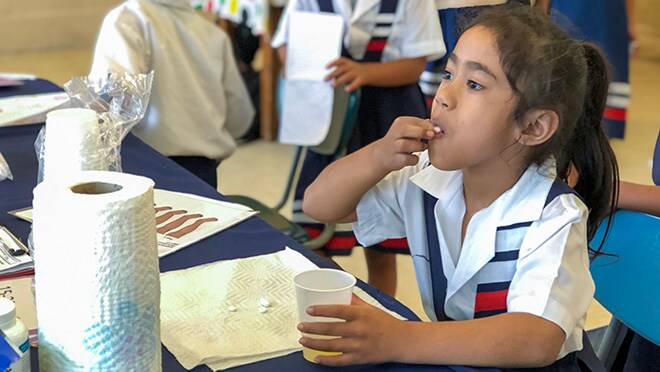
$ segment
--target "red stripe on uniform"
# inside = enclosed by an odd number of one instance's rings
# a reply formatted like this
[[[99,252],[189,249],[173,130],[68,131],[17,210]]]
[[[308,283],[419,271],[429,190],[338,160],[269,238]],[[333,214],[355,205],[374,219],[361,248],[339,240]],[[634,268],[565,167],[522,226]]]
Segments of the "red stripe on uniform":
[[[387,40],[370,40],[367,46],[366,50],[369,52],[376,52],[383,51],[385,47]]]
[[[506,302],[508,294],[508,289],[504,290],[489,292],[478,292],[476,296],[474,313],[475,312],[498,310],[506,310],[507,306]]]
[[[336,232],[333,236],[325,245],[326,248],[331,249],[343,249],[352,248],[357,245],[357,241],[355,237],[352,232]],[[320,235],[321,230],[316,228],[310,227],[304,227],[305,230],[312,239]]]
[[[425,96],[425,101],[428,108],[431,108],[433,103],[434,97],[432,96]]]
[[[404,249],[408,249],[408,245],[407,238],[400,238],[396,239],[388,239],[377,244],[385,248],[393,248]]]
[[[325,246],[329,249],[343,249],[352,248],[357,245],[357,241],[355,237],[345,237],[335,236],[331,238]]]
[[[627,110],[618,108],[606,107],[604,111],[603,117],[606,119],[621,121],[625,121],[626,117],[626,111]]]

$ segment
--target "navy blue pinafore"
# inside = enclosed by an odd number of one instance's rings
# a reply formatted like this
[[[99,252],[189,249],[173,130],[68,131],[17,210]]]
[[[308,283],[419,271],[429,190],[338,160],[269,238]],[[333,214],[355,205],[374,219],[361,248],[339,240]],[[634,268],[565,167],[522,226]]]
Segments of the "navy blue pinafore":
[[[444,274],[439,240],[435,220],[434,209],[437,199],[424,191],[423,198],[428,249],[428,256],[430,267],[434,308],[438,321],[448,321],[452,320],[446,315],[444,307],[447,287],[447,280]],[[583,336],[583,349],[569,354],[549,366],[540,368],[510,369],[503,369],[507,371],[536,371],[559,372],[604,372],[605,370],[602,364],[598,359],[585,332]],[[506,299],[510,283],[511,282],[481,283],[477,286],[477,293],[475,299],[475,309],[474,318],[482,318],[507,312]],[[566,185],[563,181],[555,180],[549,192],[545,202],[545,206],[562,194],[575,193],[575,191]],[[518,260],[518,248],[496,254],[491,260]],[[510,226],[498,227],[498,231],[504,229],[528,229],[533,221],[514,224]]]

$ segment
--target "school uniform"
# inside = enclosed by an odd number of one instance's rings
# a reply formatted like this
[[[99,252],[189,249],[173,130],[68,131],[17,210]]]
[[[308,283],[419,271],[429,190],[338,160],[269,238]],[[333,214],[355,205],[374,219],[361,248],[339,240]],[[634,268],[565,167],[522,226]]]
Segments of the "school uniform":
[[[132,133],[164,155],[170,157],[202,178],[211,177],[215,180],[217,163],[232,154],[236,147],[236,140],[249,129],[255,111],[239,72],[232,52],[231,41],[226,33],[197,14],[187,0],[131,0],[123,3],[109,12],[103,21],[96,44],[90,78],[95,79],[103,78],[111,71],[122,73],[143,73],[155,72],[148,109],[140,122],[132,129]]]
[[[413,58],[424,57],[431,59],[439,58],[445,52],[440,29],[435,17],[432,0],[357,0],[353,8],[351,0],[292,0],[287,7],[273,39],[272,45],[275,49],[287,43],[289,15],[292,11],[301,11],[335,13],[345,19],[343,56],[362,62],[386,62],[404,58]],[[353,152],[384,136],[395,119],[400,116],[412,116],[423,117],[427,116],[423,96],[417,83],[396,87],[381,87],[365,86],[361,88],[361,98],[355,128],[348,144],[348,153]],[[301,208],[304,190],[334,158],[308,151],[303,166],[294,197],[293,220],[300,223],[315,223],[311,219],[303,214]],[[349,226],[339,227],[336,238],[331,240],[324,249],[330,254],[349,254],[355,242]],[[318,233],[318,225],[307,225],[306,228],[312,237]],[[395,242],[393,249],[405,248],[405,240]]]
[[[461,245],[461,229],[465,208],[461,171],[441,171],[429,165],[428,154],[423,152],[418,164],[390,174],[364,195],[357,207],[357,221],[354,228],[358,241],[365,245],[393,237],[407,236],[424,309],[431,320],[463,320],[480,318],[507,312],[525,312],[544,318],[560,326],[567,336],[558,358],[564,363],[574,364],[574,352],[582,350],[586,313],[594,293],[594,283],[590,275],[586,233],[587,207],[565,184],[554,180],[554,163],[550,160],[541,167],[531,165],[517,183],[489,206],[472,217]],[[589,344],[585,348],[595,358]]]
[[[553,0],[551,6],[551,17],[556,24],[561,27],[575,39],[595,43],[603,50],[611,67],[611,79],[605,111],[603,115],[603,128],[610,137],[620,138],[624,137],[627,109],[630,97],[629,72],[629,39],[625,6],[623,0],[604,0],[598,1],[576,0]]]
[[[454,49],[465,23],[474,18],[480,11],[509,2],[509,0],[434,0],[436,7],[443,38],[447,53],[441,58],[430,61],[427,64],[425,70],[420,77],[419,85],[425,97],[428,109],[430,110],[436,92],[442,80],[449,53]],[[512,2],[526,2],[518,0],[510,0]],[[531,1],[532,5],[536,1]]]

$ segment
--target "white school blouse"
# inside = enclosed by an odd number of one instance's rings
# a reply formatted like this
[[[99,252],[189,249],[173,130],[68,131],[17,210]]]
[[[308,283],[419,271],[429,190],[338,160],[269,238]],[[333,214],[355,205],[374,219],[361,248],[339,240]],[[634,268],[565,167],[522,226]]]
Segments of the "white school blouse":
[[[382,61],[390,61],[402,58],[410,58],[425,57],[429,60],[434,60],[442,57],[445,53],[445,48],[439,23],[437,11],[432,0],[399,0],[391,31],[383,53]],[[351,0],[333,0],[335,13],[342,16],[345,22],[344,43],[352,57],[358,60],[363,57],[368,43],[372,35],[377,34],[379,30],[376,26],[379,15],[380,0],[357,0],[354,11],[351,6]],[[283,14],[271,44],[274,49],[287,44],[289,16],[292,11],[298,11],[319,12],[318,0],[290,0]]]
[[[244,134],[252,123],[255,111],[235,62],[230,39],[220,28],[196,14],[187,0],[134,0],[125,2],[109,12],[103,22],[97,41],[90,77],[97,78],[105,76],[109,71],[139,73],[155,71],[149,106],[144,118],[133,128],[132,133],[166,156],[201,156],[218,160],[228,157],[236,148],[235,139]]]
[[[575,194],[562,194],[543,207],[554,178],[554,161],[548,161],[541,167],[533,165],[528,168],[517,183],[489,206],[475,214],[469,224],[462,248],[460,244],[461,223],[465,212],[461,171],[443,171],[429,165],[428,154],[423,152],[418,164],[390,174],[362,197],[357,208],[357,221],[353,227],[359,242],[366,246],[391,238],[407,237],[425,312],[432,320],[436,320],[433,304],[433,298],[423,203],[423,191],[427,192],[438,199],[434,209],[444,272],[447,279],[445,313],[454,320],[465,320],[474,318],[477,286],[482,283],[511,281],[506,299],[507,312],[524,312],[539,316],[560,326],[567,335],[558,359],[571,352],[582,349],[582,335],[587,311],[592,299],[595,287],[590,274],[586,235],[587,208]],[[515,249],[519,249],[518,259],[511,261],[490,261],[496,253]],[[498,231],[498,227],[509,226],[531,221],[531,225],[524,229],[506,229]]]

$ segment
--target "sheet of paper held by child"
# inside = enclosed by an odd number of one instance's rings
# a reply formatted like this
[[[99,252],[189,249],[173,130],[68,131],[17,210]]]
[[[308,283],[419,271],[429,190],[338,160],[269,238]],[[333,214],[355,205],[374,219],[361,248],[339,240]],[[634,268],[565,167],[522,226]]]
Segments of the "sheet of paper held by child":
[[[282,116],[279,137],[279,142],[306,146],[311,145],[317,145],[325,139],[331,122],[332,114],[334,88],[324,78],[329,72],[325,66],[339,57],[341,52],[343,23],[341,16],[324,13],[320,14],[304,12],[293,12],[290,18],[289,35],[289,41],[287,45],[287,53],[282,108]]]
[[[239,204],[215,200],[191,194],[175,192],[158,189],[154,189],[154,198],[159,257],[163,257],[186,247],[209,236],[217,233],[245,220],[258,213],[250,208]],[[32,207],[7,212],[10,214],[32,223]]]

